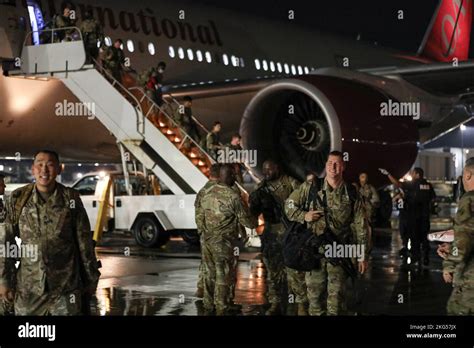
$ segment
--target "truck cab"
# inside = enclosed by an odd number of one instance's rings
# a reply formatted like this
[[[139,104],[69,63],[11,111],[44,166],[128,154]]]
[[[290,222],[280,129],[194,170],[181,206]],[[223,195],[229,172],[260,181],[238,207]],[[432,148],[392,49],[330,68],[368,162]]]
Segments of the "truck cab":
[[[106,172],[102,171],[86,174],[71,186],[79,192],[93,229],[99,220],[100,205],[103,199],[106,182],[110,181],[110,188],[103,208],[107,210],[105,214],[106,222],[103,228],[108,231],[119,230],[132,232],[136,241],[140,246],[149,247],[156,247],[166,244],[171,235],[179,235],[187,242],[191,244],[199,244],[199,237],[197,233],[194,217],[194,203],[196,195],[174,195],[165,187],[155,181],[155,185],[140,172],[130,173],[129,178],[131,190],[130,196],[125,184],[125,178],[122,172]]]

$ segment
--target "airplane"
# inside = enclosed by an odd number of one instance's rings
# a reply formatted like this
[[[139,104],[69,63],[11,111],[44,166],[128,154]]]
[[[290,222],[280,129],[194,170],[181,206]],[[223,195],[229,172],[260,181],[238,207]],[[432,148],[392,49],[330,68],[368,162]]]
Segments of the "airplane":
[[[134,69],[140,71],[163,61],[167,63],[165,78],[167,92],[178,98],[187,95],[193,96],[193,110],[196,117],[208,127],[216,120],[222,121],[224,137],[239,131],[244,148],[258,151],[257,172],[266,158],[276,158],[288,173],[302,180],[307,169],[323,174],[325,160],[330,150],[342,150],[349,164],[346,173],[349,179],[355,179],[360,172],[377,173],[377,168],[386,168],[395,176],[402,177],[414,163],[420,145],[461,124],[472,117],[474,106],[472,63],[468,58],[472,12],[472,0],[440,0],[417,53],[413,54],[300,28],[294,24],[235,14],[229,11],[177,1],[71,0],[79,21],[88,8],[103,25],[107,45],[117,38],[124,40],[124,51]],[[78,100],[60,81],[50,79],[46,81],[0,76],[0,156],[29,156],[38,148],[55,148],[66,160],[120,162],[120,154],[115,140],[100,122],[83,117],[59,117],[54,114],[55,103]],[[61,0],[1,0],[0,5],[0,55],[5,76],[19,55],[28,32],[40,30],[55,14],[61,12]],[[420,108],[416,114],[402,114],[412,106]],[[32,34],[33,45],[40,39]],[[383,115],[382,108],[388,109],[388,115]],[[380,175],[373,180],[382,182]]]

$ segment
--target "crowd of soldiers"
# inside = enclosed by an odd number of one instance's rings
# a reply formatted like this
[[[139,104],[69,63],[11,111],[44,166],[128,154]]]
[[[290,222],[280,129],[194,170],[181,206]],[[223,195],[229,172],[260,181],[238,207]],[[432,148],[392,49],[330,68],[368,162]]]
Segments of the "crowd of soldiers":
[[[228,181],[227,190],[223,191],[225,175],[230,172],[231,166],[215,164],[210,170],[213,174],[209,182],[199,193],[196,200],[196,220],[203,248],[198,295],[202,291],[205,313],[221,315],[235,313],[236,306],[233,302],[236,278],[238,253],[231,253],[236,247],[239,234],[239,221],[248,228],[255,226],[257,217],[263,216],[262,255],[266,271],[266,296],[269,306],[265,314],[274,315],[283,314],[284,302],[292,296],[297,304],[297,315],[335,315],[348,314],[347,275],[343,268],[323,258],[317,268],[308,272],[299,271],[285,266],[283,254],[285,229],[282,219],[282,214],[289,220],[305,224],[317,235],[321,235],[327,227],[346,243],[356,243],[365,247],[363,258],[357,260],[358,273],[366,273],[371,247],[371,234],[376,210],[381,203],[376,189],[368,183],[368,174],[360,173],[359,183],[346,184],[343,177],[345,166],[342,153],[333,150],[329,155],[326,165],[326,176],[321,184],[316,184],[319,178],[309,171],[305,182],[301,183],[282,172],[278,164],[272,160],[265,161],[262,168],[264,178],[250,195],[247,209],[246,204],[239,196],[238,188],[232,188],[233,179]],[[454,243],[445,243],[440,245],[437,252],[445,260],[443,264],[443,279],[454,286],[447,308],[448,314],[457,315],[474,314],[474,198],[474,158],[466,162],[463,174],[463,182],[466,193],[462,196],[454,222]],[[414,168],[411,181],[399,181],[384,169],[379,169],[399,191],[395,197],[402,212],[400,230],[404,247],[400,252],[406,259],[408,251],[414,262],[427,266],[429,262],[429,243],[427,236],[429,229],[431,205],[435,197],[432,185],[428,183],[421,168]],[[320,199],[310,199],[313,188]],[[357,188],[355,198],[351,197],[352,186]]]
[[[368,183],[366,174],[361,175],[358,186],[346,183],[343,176],[346,165],[341,152],[334,151],[329,154],[325,168],[326,176],[322,181],[313,173],[309,172],[303,184],[285,174],[276,161],[268,160],[263,163],[263,179],[246,200],[236,183],[236,173],[232,164],[215,164],[211,166],[209,182],[200,190],[195,200],[196,222],[201,242],[202,258],[199,270],[198,291],[203,298],[204,315],[230,315],[239,313],[241,309],[234,302],[239,254],[239,239],[246,238],[244,227],[252,229],[257,227],[259,217],[263,216],[262,255],[266,271],[267,316],[282,314],[289,298],[294,297],[298,315],[339,315],[348,313],[347,273],[344,268],[323,257],[318,266],[310,271],[299,271],[285,266],[283,254],[285,229],[281,217],[306,225],[316,236],[323,234],[328,228],[342,241],[363,246],[363,257],[356,259],[350,256],[360,274],[367,272],[370,250],[371,217],[378,200],[376,192]],[[61,170],[59,155],[51,150],[40,150],[34,157],[32,168],[35,182],[14,191],[5,203],[0,199],[0,244],[7,249],[16,243],[16,238],[21,238],[22,245],[38,245],[37,255],[33,257],[21,257],[20,268],[17,264],[19,257],[0,257],[0,310],[2,314],[29,315],[77,315],[87,313],[88,299],[96,290],[100,274],[87,215],[77,192],[55,181]],[[464,167],[462,179],[465,192],[461,198],[454,222],[454,242],[439,245],[437,252],[443,259],[443,280],[454,285],[447,307],[448,314],[474,314],[474,159],[469,159]],[[382,169],[392,182],[402,187],[409,218],[413,208],[418,213],[415,228],[409,227],[409,237],[413,242],[413,257],[420,256],[426,238],[428,217],[424,202],[433,194],[420,169],[415,169],[411,183],[400,183],[386,171]],[[0,195],[5,194],[4,176],[0,174]]]
[[[246,201],[236,183],[243,183],[241,163],[211,165],[209,182],[200,190],[195,200],[196,224],[200,236],[202,256],[196,294],[203,299],[204,313],[222,315],[239,313],[240,308],[234,302],[238,258],[240,253],[238,240],[246,236],[245,228],[257,228],[259,217],[263,217],[262,256],[266,272],[267,316],[284,313],[284,303],[292,296],[297,306],[297,315],[334,315],[347,314],[347,274],[342,267],[322,258],[317,269],[306,272],[287,267],[283,256],[285,229],[282,218],[303,224],[316,235],[321,235],[328,228],[342,241],[363,246],[363,258],[356,261],[359,274],[367,271],[376,210],[381,205],[377,191],[368,181],[367,173],[360,173],[358,183],[349,184],[344,181],[343,173],[346,165],[341,152],[334,151],[329,154],[325,168],[326,176],[321,183],[315,172],[308,172],[304,183],[285,174],[277,162],[270,159],[264,162],[262,167],[263,179]],[[43,149],[35,155],[32,170],[36,182],[13,192],[9,202],[0,201],[0,243],[14,245],[16,237],[20,236],[23,244],[40,245],[37,261],[22,258],[21,267],[17,269],[13,258],[0,258],[0,312],[21,315],[73,315],[84,313],[88,296],[95,292],[100,273],[86,213],[77,192],[54,181],[61,170],[58,153]],[[437,252],[443,259],[443,279],[454,286],[448,305],[448,314],[474,314],[474,159],[466,161],[462,179],[466,193],[462,196],[454,222],[454,243],[440,245]],[[403,245],[400,254],[404,259],[428,266],[430,250],[429,240],[431,206],[435,197],[433,186],[425,179],[422,168],[414,168],[411,181],[401,182],[384,169],[380,169],[398,191],[394,198],[399,211],[400,233]],[[84,43],[88,63],[94,63],[101,54],[103,68],[120,83],[125,59],[122,40],[117,38],[111,46],[105,46],[102,27],[87,9],[79,26]],[[192,98],[187,95],[172,117],[185,134],[216,160],[222,149],[241,150],[240,135],[234,133],[229,144],[224,145],[220,140],[221,123],[216,121],[208,133],[202,137],[199,124],[192,111]],[[74,40],[76,22],[71,4],[64,4],[62,14],[53,16],[51,26],[55,31],[51,39],[55,42]],[[160,61],[157,66],[147,70],[143,82],[146,92],[158,106],[162,105],[162,86],[166,64]],[[0,174],[0,196],[5,192],[4,177]]]
[[[103,28],[99,21],[94,18],[92,10],[88,9],[85,10],[80,24],[78,26],[75,10],[73,5],[65,2],[62,6],[62,13],[54,15],[52,19],[47,23],[42,34],[42,42],[53,42],[74,41],[82,38],[86,54],[86,64],[101,63],[105,70],[115,79],[121,83],[125,60],[125,56],[123,50],[123,41],[117,38],[111,46],[105,44]],[[80,34],[75,28],[79,28]],[[99,63],[98,58],[101,58]]]
[[[220,289],[235,289],[236,259],[239,255],[234,250],[237,244],[240,220],[244,226],[251,228],[256,226],[258,217],[262,214],[265,223],[262,239],[262,255],[266,270],[267,299],[270,305],[265,314],[270,315],[282,314],[283,305],[292,294],[298,306],[297,315],[337,315],[346,313],[346,274],[344,270],[323,260],[319,268],[309,272],[298,271],[285,266],[283,258],[283,240],[285,229],[280,218],[284,213],[290,220],[308,224],[315,234],[322,234],[326,226],[322,212],[324,208],[318,201],[308,203],[309,194],[317,179],[313,173],[307,176],[308,181],[301,183],[282,172],[280,166],[274,160],[268,160],[263,163],[264,179],[250,195],[248,209],[234,188],[223,189],[226,174],[231,173],[232,179],[227,182],[231,186],[236,178],[232,166],[215,164],[212,169],[215,173],[219,167],[219,178],[208,183],[199,193],[196,202],[196,221],[204,251],[201,266],[204,289],[203,303],[206,313],[214,313],[221,315],[232,313],[235,305],[232,301],[234,293],[222,293]],[[345,240],[353,239],[368,251],[368,222],[361,198],[351,203],[350,191],[352,186],[345,183],[343,177],[344,164],[342,152],[333,151],[329,156],[326,166],[327,177],[322,186],[318,188],[317,195],[325,194],[327,201],[327,211],[332,217],[328,220],[332,230]],[[368,254],[358,264],[359,273],[364,273],[367,268]],[[221,246],[225,248],[227,257],[216,257],[217,251],[207,252],[208,248],[220,250]],[[226,286],[222,285],[223,280],[228,282]]]

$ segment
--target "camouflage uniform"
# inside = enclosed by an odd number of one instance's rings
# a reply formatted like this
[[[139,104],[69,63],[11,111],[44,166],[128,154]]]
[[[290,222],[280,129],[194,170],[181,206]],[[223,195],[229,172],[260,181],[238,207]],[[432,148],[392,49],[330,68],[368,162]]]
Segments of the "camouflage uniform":
[[[45,202],[32,183],[13,192],[10,200],[7,205],[6,221],[0,225],[0,244],[15,244],[15,235],[22,239],[22,245],[37,246],[36,257],[22,257],[19,269],[15,270],[15,260],[2,258],[0,262],[0,283],[15,290],[15,315],[76,315],[81,313],[81,300],[82,290],[96,287],[100,274],[94,250],[90,226],[86,213],[78,193],[56,182],[56,188]],[[17,203],[30,193],[20,213]]]
[[[443,263],[443,271],[453,273],[453,290],[447,304],[447,311],[449,315],[474,315],[474,216],[474,191],[469,191],[462,196],[458,204],[458,210],[455,217],[454,226],[454,238],[448,258]]]
[[[53,25],[54,29],[60,29],[70,27],[74,27],[75,25],[75,20],[73,20],[69,17],[68,17],[61,15],[56,15],[53,20]],[[63,40],[68,41],[72,41],[72,36],[74,33],[74,29],[69,29],[71,30],[63,30],[55,31],[55,35],[54,42],[62,42]]]
[[[92,62],[90,58],[96,59],[98,55],[99,51],[98,42],[103,43],[104,36],[101,25],[97,20],[93,19],[86,19],[81,23],[80,28],[83,38],[84,45],[86,52],[88,62]]]
[[[175,119],[180,128],[199,145],[201,138],[195,122],[192,117],[193,116],[191,108],[185,107],[184,112],[180,112],[180,108],[177,109],[175,115]]]
[[[323,201],[323,191],[326,191],[328,219],[332,232],[347,243],[356,243],[364,246],[364,256],[366,261],[368,257],[368,223],[363,203],[359,195],[352,205],[346,184],[344,183],[334,190],[325,180],[318,195]],[[320,268],[306,273],[306,284],[310,315],[337,315],[344,314],[346,310],[345,284],[347,276],[341,266],[334,266],[322,259]],[[303,208],[308,198],[311,186],[310,182],[305,182],[295,191],[288,198],[285,205],[285,210],[290,220],[305,223],[304,217],[306,212]],[[326,224],[323,216],[318,220],[306,224],[318,235],[323,234]],[[324,210],[318,200],[315,207],[311,201],[310,210]]]
[[[215,133],[211,132],[209,132],[206,137],[206,147],[207,151],[212,158],[217,159],[217,152],[219,149],[220,142],[219,135]]]
[[[204,245],[204,241],[202,232],[205,228],[204,219],[204,212],[202,208],[202,204],[201,203],[202,199],[213,186],[217,184],[217,180],[209,180],[204,186],[197,194],[194,206],[195,206],[195,218],[197,229],[197,231],[200,236],[200,244],[202,249]],[[199,268],[197,287],[199,289],[204,289],[204,280],[203,276],[204,268],[203,263],[201,257],[201,262]]]
[[[4,199],[0,198],[0,223],[3,223],[5,219],[5,209],[4,205],[3,200]]]
[[[366,208],[368,218],[371,220],[374,218],[375,212],[380,203],[380,199],[377,191],[374,186],[373,186],[369,184],[365,184],[359,188],[359,193],[364,200],[366,204],[365,206]]]
[[[106,48],[104,55],[103,65],[107,72],[113,76],[113,78],[120,82],[121,82],[122,65],[125,61],[125,57],[122,49],[117,49],[114,45]]]
[[[287,283],[289,288],[296,297],[296,302],[301,303],[306,302],[306,292],[304,280],[304,272],[300,272],[285,267],[283,260],[283,238],[285,231],[284,225],[280,221],[278,216],[274,216],[273,201],[266,202],[265,193],[261,191],[265,182],[261,182],[256,189],[250,196],[250,209],[253,215],[257,217],[262,213],[265,221],[265,228],[262,237],[262,249],[263,259],[266,269],[267,299],[269,303],[281,303]],[[270,181],[266,181],[266,185],[272,195],[280,204],[283,209],[285,201],[295,189],[299,188],[299,182],[293,178],[282,174],[278,179]]]
[[[229,312],[232,288],[235,284],[235,269],[238,259],[238,253],[236,247],[239,231],[239,223],[249,228],[254,228],[258,225],[256,219],[250,215],[240,196],[230,187],[218,183],[212,187],[202,199],[201,204],[203,213],[200,224],[203,226],[201,238],[204,242],[202,250],[205,283],[203,305],[208,312],[215,310],[217,315],[223,315]]]
[[[12,303],[6,300],[0,300],[0,316],[3,315],[9,315],[13,314],[13,307]],[[4,222],[6,214],[4,203],[2,198],[0,198],[0,224]]]

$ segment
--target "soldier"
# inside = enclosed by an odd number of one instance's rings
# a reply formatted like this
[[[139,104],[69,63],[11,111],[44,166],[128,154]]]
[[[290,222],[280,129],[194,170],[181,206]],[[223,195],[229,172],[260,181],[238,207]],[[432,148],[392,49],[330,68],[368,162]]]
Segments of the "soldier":
[[[332,151],[329,155],[326,164],[326,177],[322,186],[317,193],[318,199],[310,203],[309,210],[304,209],[313,186],[308,182],[303,183],[286,201],[285,208],[289,220],[305,223],[318,235],[324,234],[326,226],[326,219],[322,216],[326,210],[330,230],[343,243],[356,243],[361,246],[363,254],[358,263],[358,270],[362,275],[368,267],[368,223],[365,217],[364,204],[354,187],[345,183],[343,177],[345,166],[342,153],[338,151]],[[346,313],[346,284],[347,274],[340,265],[333,265],[323,258],[321,262],[320,268],[306,273],[306,283],[310,315],[340,315]],[[346,255],[347,258],[354,255]]]
[[[0,298],[10,298],[15,291],[14,306],[16,315],[77,315],[81,313],[82,297],[95,292],[100,274],[95,254],[90,225],[78,192],[54,181],[61,170],[58,154],[49,150],[41,150],[35,155],[32,170],[36,182],[14,191],[7,205],[6,221],[0,225],[0,244],[16,245],[15,237],[21,238],[21,246],[29,246],[36,252],[21,256],[19,268],[15,267],[15,258],[0,258]]]
[[[202,224],[206,227],[202,232],[202,239],[204,243],[202,250],[205,283],[203,303],[206,313],[210,314],[215,310],[217,315],[228,315],[231,308],[230,302],[232,289],[235,284],[235,269],[239,254],[236,244],[239,233],[239,223],[249,228],[257,228],[257,220],[251,215],[239,195],[231,188],[235,182],[235,173],[230,165],[221,165],[218,183],[211,188],[201,201],[203,212]]]
[[[75,26],[75,19],[73,15],[73,6],[69,3],[63,5],[63,15],[55,15],[53,19],[53,29],[61,29]],[[63,30],[55,31],[55,42],[62,42],[63,40],[70,41],[72,40],[72,35],[74,34],[74,30],[70,29],[71,30]]]
[[[102,27],[98,21],[93,18],[93,14],[91,10],[86,10],[84,14],[84,19],[79,27],[83,36],[83,40],[87,58],[86,62],[91,63],[98,57],[99,49],[103,42],[104,38]]]
[[[408,241],[411,236],[409,223],[408,218],[408,213],[406,208],[407,206],[404,192],[400,187],[392,199],[392,201],[396,206],[399,212],[399,229],[400,235],[402,242],[402,247],[399,251],[399,256],[403,258],[405,263],[408,256]]]
[[[423,263],[426,267],[429,263],[430,246],[427,237],[430,230],[430,223],[431,205],[436,197],[433,187],[424,177],[424,172],[422,168],[417,167],[412,170],[412,181],[401,182],[396,179],[386,170],[381,168],[381,173],[387,176],[393,185],[398,188],[402,188],[405,195],[406,211],[410,235],[411,236],[413,257],[415,262],[420,261],[420,249],[423,249]]]
[[[12,315],[13,313],[13,298],[11,293],[8,298],[2,299],[0,301],[0,315]],[[0,224],[4,222],[6,213],[4,203],[2,198],[0,198]],[[5,175],[0,173],[0,196],[3,196],[5,192],[5,188],[6,188],[4,181]]]
[[[0,196],[3,196],[4,195],[6,186],[4,181],[5,175],[1,173],[0,174]],[[2,223],[3,222],[5,218],[4,203],[2,198],[0,197],[0,223]]]
[[[125,57],[122,49],[123,45],[123,41],[121,39],[117,39],[111,47],[107,47],[104,54],[103,66],[107,71],[110,74],[119,82],[123,79],[121,78],[122,72],[122,66],[125,61]]]
[[[466,193],[462,196],[458,203],[458,209],[454,221],[454,240],[452,244],[444,243],[439,246],[438,253],[444,260],[443,265],[443,277],[446,283],[452,283],[454,287],[447,304],[447,313],[450,315],[474,315],[474,158],[467,159],[463,174],[463,185]]]
[[[281,221],[285,201],[295,189],[299,187],[299,182],[293,178],[282,174],[279,166],[274,160],[268,160],[263,163],[263,171],[264,179],[250,196],[250,211],[256,217],[263,213],[265,225],[262,237],[262,249],[263,259],[266,269],[267,300],[271,305],[265,315],[277,315],[281,313],[281,304],[285,289],[288,281],[292,290],[296,290],[296,302],[299,304],[298,311],[300,315],[304,315],[306,310],[304,302],[305,298],[305,290],[298,291],[302,286],[297,272],[290,269],[285,268],[283,258],[283,237],[286,229]]]
[[[166,69],[166,63],[162,61],[160,61],[157,66],[156,69],[157,74],[156,75],[157,86],[156,93],[156,97],[158,106],[162,106],[164,102],[163,101],[163,91],[164,77],[164,73]]]
[[[236,133],[237,134],[232,135],[230,143],[225,145],[229,151],[233,151],[235,155],[237,155],[242,149],[241,142],[241,138],[240,134]],[[243,183],[243,178],[242,173],[244,166],[242,163],[233,163],[234,170],[236,174],[238,183],[241,184]],[[235,156],[237,157],[235,158],[239,158],[239,156]]]
[[[369,221],[372,224],[375,217],[376,210],[380,205],[380,199],[377,191],[374,186],[368,183],[368,174],[363,172],[359,176],[359,193],[364,200],[366,204],[366,208]]]
[[[210,173],[209,180],[205,185],[198,193],[196,197],[195,204],[195,219],[198,233],[201,238],[201,248],[203,248],[204,243],[202,230],[203,232],[205,228],[204,219],[204,212],[201,204],[202,198],[206,195],[210,188],[217,184],[218,178],[219,180],[220,164],[215,164],[211,165],[210,169]],[[203,265],[202,258],[199,268],[198,282],[197,285],[196,297],[202,298],[204,293]]]
[[[219,134],[221,130],[221,123],[217,120],[213,125],[211,132],[208,133],[206,137],[206,147],[207,151],[212,158],[217,159],[217,151],[220,149],[224,148],[220,141]]]
[[[193,119],[192,106],[192,98],[189,96],[185,96],[183,99],[183,106],[177,109],[176,120],[178,124],[188,136],[190,136],[196,143],[200,144],[201,138],[196,124]]]

